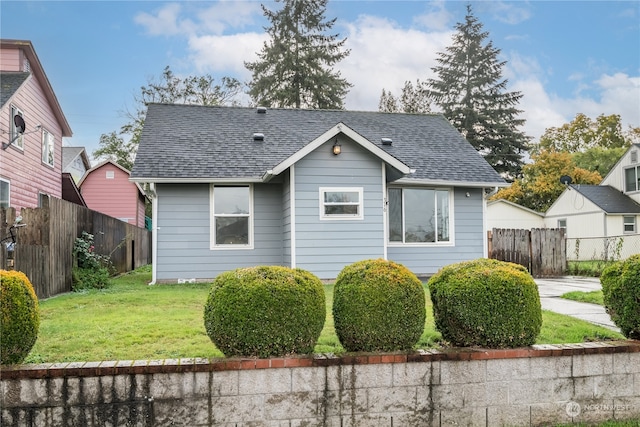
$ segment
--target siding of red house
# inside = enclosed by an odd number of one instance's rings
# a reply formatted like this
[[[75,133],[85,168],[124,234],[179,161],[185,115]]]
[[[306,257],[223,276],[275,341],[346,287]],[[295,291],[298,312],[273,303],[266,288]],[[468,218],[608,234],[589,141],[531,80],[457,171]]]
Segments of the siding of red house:
[[[23,135],[23,149],[12,145],[0,150],[0,178],[9,184],[9,205],[17,208],[38,206],[40,195],[48,195],[58,198],[62,197],[62,138],[71,136],[71,130],[63,115],[55,96],[30,43],[22,41],[3,41],[0,50],[0,72],[30,72],[30,76],[22,84],[2,106],[0,113],[1,142],[6,145],[10,142],[10,132],[12,120],[12,105],[21,111],[26,124],[26,129]],[[53,136],[53,166],[42,161],[43,135],[46,131]]]
[[[136,184],[129,181],[129,172],[113,162],[106,160],[88,171],[80,182],[80,190],[88,208],[111,216],[140,227],[144,227],[144,197]]]

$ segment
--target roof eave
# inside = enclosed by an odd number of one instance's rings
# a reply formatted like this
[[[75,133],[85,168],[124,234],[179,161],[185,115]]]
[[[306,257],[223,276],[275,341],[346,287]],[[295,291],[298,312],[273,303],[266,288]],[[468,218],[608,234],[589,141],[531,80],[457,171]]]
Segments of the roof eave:
[[[407,184],[426,185],[473,188],[484,188],[507,187],[511,184],[506,182],[486,181],[464,181],[448,180],[444,179],[440,180],[412,178],[401,178],[393,182],[395,184]]]

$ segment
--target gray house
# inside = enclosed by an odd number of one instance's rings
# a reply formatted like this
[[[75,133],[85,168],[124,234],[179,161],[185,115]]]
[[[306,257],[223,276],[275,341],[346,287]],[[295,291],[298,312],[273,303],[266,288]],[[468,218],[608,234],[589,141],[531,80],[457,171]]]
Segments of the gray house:
[[[335,278],[344,266],[362,259],[383,258],[404,264],[418,275],[430,275],[446,264],[486,256],[484,216],[487,192],[507,184],[443,116],[369,112],[250,108],[150,104],[130,180],[147,186],[153,201],[153,282],[210,280],[223,271],[254,265],[281,265],[306,269],[324,279]]]

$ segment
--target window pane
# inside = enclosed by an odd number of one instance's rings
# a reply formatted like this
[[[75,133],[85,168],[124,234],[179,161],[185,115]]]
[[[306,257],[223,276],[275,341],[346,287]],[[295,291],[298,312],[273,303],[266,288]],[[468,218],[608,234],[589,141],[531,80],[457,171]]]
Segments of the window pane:
[[[636,191],[636,168],[630,168],[625,170],[625,191],[627,192]]]
[[[214,187],[214,211],[216,215],[225,214],[231,215],[244,214],[248,215],[250,213],[249,209],[250,205],[250,192],[249,187]]]
[[[635,217],[631,216],[628,216],[623,218],[624,227],[624,231],[627,232],[635,232]]]
[[[404,189],[405,213],[405,242],[435,242],[435,229],[436,225],[435,218],[435,190]]]
[[[9,206],[9,182],[4,181],[0,179],[0,208],[8,208]]]
[[[438,229],[438,241],[449,241],[449,198],[448,191],[444,190],[440,190],[436,192],[438,212],[437,211]]]
[[[358,205],[326,205],[325,208],[325,215],[358,215]]]
[[[389,241],[398,242],[403,242],[402,236],[403,234],[402,227],[402,189],[393,188],[388,190],[389,237]]]
[[[359,192],[324,192],[324,203],[359,203]]]
[[[248,217],[215,217],[216,237],[216,244],[220,245],[225,244],[248,244],[249,225],[249,221]]]

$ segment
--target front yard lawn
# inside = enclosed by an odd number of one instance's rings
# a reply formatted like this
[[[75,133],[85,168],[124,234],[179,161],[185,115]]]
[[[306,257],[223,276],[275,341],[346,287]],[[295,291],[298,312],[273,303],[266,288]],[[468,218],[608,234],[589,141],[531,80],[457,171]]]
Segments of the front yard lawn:
[[[592,303],[593,304],[604,305],[603,294],[601,290],[586,292],[578,291],[574,291],[563,294],[561,298],[582,302]]]
[[[206,334],[203,322],[203,310],[211,284],[177,284],[147,286],[152,277],[148,267],[116,278],[108,289],[67,294],[40,301],[41,322],[38,340],[24,363],[181,358],[199,357],[206,358],[223,357],[222,353],[216,349]],[[625,338],[620,334],[571,317],[543,311],[543,324],[538,343],[553,344]],[[325,285],[327,320],[315,349],[316,353],[332,353],[339,354],[344,352],[335,334],[331,312],[333,285]],[[425,330],[416,348],[438,347],[440,335],[435,329],[430,299],[427,297],[427,315]]]

